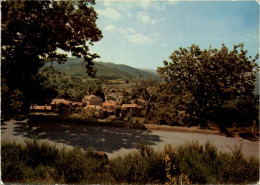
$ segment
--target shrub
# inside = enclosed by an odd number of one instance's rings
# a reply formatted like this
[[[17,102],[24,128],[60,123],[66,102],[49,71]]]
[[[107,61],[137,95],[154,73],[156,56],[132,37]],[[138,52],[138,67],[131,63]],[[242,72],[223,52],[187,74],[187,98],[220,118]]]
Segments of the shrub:
[[[55,146],[51,145],[46,142],[39,142],[35,140],[27,140],[24,145],[19,144],[14,142],[13,143],[7,142],[2,143],[2,179],[5,181],[11,181],[18,180],[24,182],[66,182],[64,183],[78,182],[97,183],[101,181],[104,182],[112,182],[111,177],[108,172],[106,165],[107,165],[107,161],[104,159],[99,159],[95,158],[94,152],[90,150],[84,151],[78,148],[75,148],[71,150],[59,149]]]
[[[123,183],[121,182],[134,183],[142,183],[140,184],[149,183],[157,183],[164,182],[165,180],[165,172],[164,159],[162,153],[158,152],[155,152],[153,149],[142,142],[138,147],[138,152],[135,152],[124,157],[120,157],[110,161],[110,172],[116,182]]]
[[[138,146],[138,152],[134,152],[123,157],[115,158],[111,160],[104,158],[97,157],[96,153],[91,149],[83,150],[79,148],[74,148],[70,150],[64,148],[60,149],[45,142],[39,142],[35,140],[27,140],[24,145],[18,144],[14,142],[2,142],[2,177],[3,181],[12,181],[46,183],[120,183],[136,183],[143,184],[150,183],[163,184],[216,183],[251,183],[259,180],[259,160],[253,158],[245,159],[241,152],[241,146],[234,149],[232,154],[219,152],[214,146],[209,143],[201,145],[197,142],[186,143],[177,147],[167,144],[162,152],[156,151],[152,148],[143,142]]]
[[[94,111],[90,109],[80,109],[75,112],[72,112],[68,114],[66,114],[66,121],[80,123],[95,123],[96,121],[96,116]]]
[[[42,142],[40,143],[36,140],[26,140],[25,143],[24,151],[26,155],[27,158],[26,163],[34,168],[40,165],[54,166],[55,165],[54,161],[56,161],[59,157],[58,153],[58,149],[54,146],[51,145],[46,142]]]
[[[243,183],[256,182],[259,178],[259,160],[253,159],[255,158],[245,159],[241,151],[241,146],[234,149],[231,154],[225,153],[218,153],[216,147],[207,142],[204,146],[199,144],[198,142],[192,142],[180,146],[176,148],[176,164],[179,169],[180,167],[180,173],[188,175],[188,179],[193,183]]]
[[[2,178],[8,180],[18,180],[23,179],[23,170],[25,166],[25,162],[26,158],[22,145],[18,144],[17,144],[14,142],[3,142],[1,148],[1,159],[2,163],[1,164]]]
[[[229,155],[225,153],[220,153],[219,158],[219,171],[218,169],[219,175],[218,180],[219,182],[232,183],[248,183],[257,182],[259,179],[259,161],[252,157],[248,159],[244,158],[241,149],[241,144],[240,147],[235,147],[234,151],[233,149],[232,151],[232,155]]]

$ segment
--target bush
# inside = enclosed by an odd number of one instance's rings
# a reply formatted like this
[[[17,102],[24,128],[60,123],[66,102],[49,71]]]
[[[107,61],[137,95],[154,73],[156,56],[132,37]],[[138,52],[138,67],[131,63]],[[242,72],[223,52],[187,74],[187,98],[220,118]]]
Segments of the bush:
[[[182,145],[176,148],[176,162],[177,168],[181,169],[180,170],[180,173],[186,174],[191,182],[194,183],[215,183],[216,181],[215,176],[211,174],[216,174],[214,173],[215,167],[215,162],[217,154],[217,152],[215,148],[208,143],[205,144],[204,147],[197,142],[191,142],[193,143],[188,143],[184,145]]]
[[[45,165],[49,166],[53,166],[54,164],[53,162],[57,160],[60,157],[57,148],[51,145],[46,142],[39,143],[37,140],[26,140],[25,143],[24,152],[26,155],[27,159],[26,161],[28,165],[33,167],[34,168],[35,168],[40,165],[46,166]]]
[[[96,116],[94,111],[90,109],[80,109],[82,108],[79,109],[75,112],[73,112],[66,114],[66,119],[68,122],[85,123],[95,123],[96,121]]]
[[[259,161],[254,158],[245,159],[242,154],[241,151],[241,145],[240,147],[236,147],[234,148],[236,149],[232,150],[233,155],[228,155],[224,153],[220,153],[219,158],[219,180],[220,182],[233,183],[248,183],[257,182],[259,179]]]
[[[241,146],[234,149],[231,154],[223,153],[218,153],[216,147],[207,142],[204,146],[197,143],[199,142],[193,142],[180,146],[176,148],[176,164],[180,169],[180,173],[187,174],[189,180],[193,183],[243,183],[256,182],[259,178],[259,160],[253,159],[255,158],[245,159],[241,151]]]
[[[3,180],[19,180],[23,179],[23,170],[25,166],[26,156],[24,152],[23,147],[19,144],[17,144],[13,142],[11,143],[12,142],[8,143],[2,143],[1,150],[1,162],[2,160],[1,166],[2,176]]]
[[[59,149],[55,146],[51,145],[46,142],[39,142],[35,140],[27,140],[24,145],[18,144],[14,142],[12,143],[6,142],[2,143],[2,177],[3,181],[16,181],[18,180],[22,182],[45,182],[52,183],[56,182],[69,183],[80,182],[89,183],[108,182],[112,181],[107,169],[107,161],[104,159],[99,159],[95,158],[94,152],[90,150],[84,151],[78,148],[75,148],[71,150]]]
[[[138,148],[138,152],[135,152],[124,157],[120,157],[110,161],[110,172],[116,182],[121,183],[125,182],[130,183],[139,183],[143,184],[148,183],[157,183],[164,182],[165,180],[165,172],[164,159],[162,153],[156,152],[150,147],[146,145],[143,143],[141,143]]]
[[[138,151],[122,157],[115,158],[109,161],[105,158],[99,158],[92,149],[83,150],[79,148],[68,150],[64,148],[60,149],[45,142],[40,142],[33,140],[29,140],[23,145],[12,142],[2,142],[2,177],[3,181],[12,181],[46,183],[108,183],[137,183],[144,184],[148,183],[165,184],[184,184],[197,183],[201,184],[220,183],[224,184],[229,183],[252,183],[259,180],[259,160],[252,158],[247,159],[243,157],[241,150],[241,146],[232,150],[233,154],[225,153],[219,153],[215,147],[209,143],[201,145],[197,142],[186,143],[177,147],[167,144],[162,152],[156,151],[152,148],[143,142],[138,146]]]

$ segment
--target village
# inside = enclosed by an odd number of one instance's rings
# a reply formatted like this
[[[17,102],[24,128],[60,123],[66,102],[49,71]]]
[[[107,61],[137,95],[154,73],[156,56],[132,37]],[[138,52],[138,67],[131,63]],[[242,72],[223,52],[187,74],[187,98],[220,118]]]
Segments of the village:
[[[49,112],[60,114],[67,114],[72,112],[76,112],[79,110],[88,110],[92,112],[94,118],[102,120],[110,120],[114,118],[120,119],[127,122],[132,123],[137,123],[144,122],[145,118],[145,109],[147,105],[147,101],[140,99],[136,99],[132,100],[128,103],[124,103],[123,98],[125,97],[119,93],[111,92],[113,93],[109,93],[104,97],[105,101],[100,97],[92,94],[84,95],[81,102],[77,102],[61,98],[57,98],[53,99],[49,105],[31,105],[30,110],[31,113],[51,113]]]

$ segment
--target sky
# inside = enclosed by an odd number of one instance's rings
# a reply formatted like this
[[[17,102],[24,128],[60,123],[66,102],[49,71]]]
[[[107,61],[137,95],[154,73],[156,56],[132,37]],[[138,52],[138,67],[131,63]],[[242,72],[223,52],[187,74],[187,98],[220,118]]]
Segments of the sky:
[[[259,4],[255,1],[161,1],[146,1],[97,1],[94,7],[98,14],[97,26],[102,30],[103,36],[102,40],[90,47],[90,52],[100,55],[98,61],[111,62],[118,64],[125,64],[133,67],[140,68],[157,69],[157,67],[163,66],[163,61],[168,60],[172,52],[182,47],[186,48],[194,44],[198,45],[202,49],[209,49],[210,45],[214,48],[221,48],[223,42],[231,51],[234,44],[245,43],[244,48],[248,50],[248,54],[254,57],[259,51]]]

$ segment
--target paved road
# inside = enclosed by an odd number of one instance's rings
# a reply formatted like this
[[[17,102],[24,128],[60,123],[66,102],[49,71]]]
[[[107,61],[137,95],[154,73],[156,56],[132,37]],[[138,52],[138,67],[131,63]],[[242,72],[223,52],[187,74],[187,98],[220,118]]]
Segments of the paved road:
[[[171,144],[175,146],[181,144],[192,141],[197,141],[202,144],[208,141],[215,145],[221,151],[231,152],[230,146],[232,148],[242,145],[242,152],[246,157],[253,156],[259,159],[259,142],[255,142],[239,138],[229,138],[224,136],[207,134],[189,133],[166,131],[156,131],[135,129],[117,128],[102,126],[88,126],[75,124],[57,123],[32,123],[12,121],[2,123],[1,128],[1,137],[2,141],[8,140],[10,141],[14,140],[18,142],[22,142],[27,138],[34,138],[42,140],[46,140],[59,146],[71,147],[76,146],[83,148],[93,147],[97,151],[102,151],[107,153],[109,158],[111,158],[124,155],[130,152],[135,151],[140,141],[144,141],[149,145],[153,147],[157,150],[162,150],[166,144]]]

